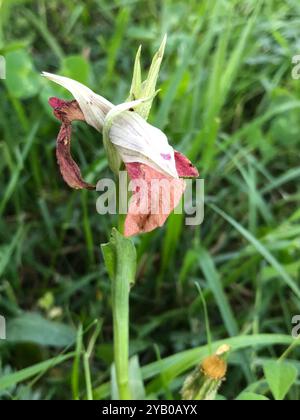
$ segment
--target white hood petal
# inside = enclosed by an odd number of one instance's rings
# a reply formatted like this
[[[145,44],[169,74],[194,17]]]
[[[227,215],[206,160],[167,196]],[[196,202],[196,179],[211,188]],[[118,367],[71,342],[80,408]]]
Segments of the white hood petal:
[[[90,89],[84,85],[72,79],[66,77],[60,76],[45,72],[42,72],[43,76],[65,88],[72,94],[77,101],[83,113],[87,123],[92,126],[98,131],[102,131],[104,120],[106,115],[114,105],[103,97],[95,93]]]
[[[117,148],[124,162],[127,163],[137,162],[146,164],[157,170],[178,179],[178,174],[176,169],[174,153],[174,149],[169,145],[167,137],[162,131],[146,122],[144,119],[135,112],[125,111],[115,119],[110,130],[110,140]]]
[[[174,154],[174,149],[169,145],[167,137],[162,131],[146,122],[140,115],[135,112],[128,110],[149,100],[149,98],[129,102],[116,106],[84,85],[72,79],[65,77],[43,72],[43,75],[50,80],[66,88],[74,97],[77,101],[84,115],[86,122],[97,130],[102,132],[104,126],[110,119],[109,125],[108,136],[110,141],[116,148],[122,159],[126,163],[139,162],[147,165],[159,171],[175,178],[179,178],[176,168]]]

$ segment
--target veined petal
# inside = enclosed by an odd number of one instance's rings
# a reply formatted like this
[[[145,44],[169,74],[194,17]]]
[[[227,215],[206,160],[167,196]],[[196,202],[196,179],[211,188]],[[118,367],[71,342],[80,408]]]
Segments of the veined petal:
[[[45,72],[42,72],[43,76],[65,88],[72,94],[77,101],[84,115],[86,122],[97,130],[102,131],[104,120],[106,115],[113,106],[113,104],[103,97],[95,93],[90,89],[86,86],[72,79],[66,77],[60,76]]]
[[[146,164],[159,171],[174,178],[178,178],[178,174],[176,168],[174,153],[174,149],[169,145],[167,137],[162,131],[146,122],[141,116],[134,112],[126,111],[116,117],[112,124],[109,135],[111,141],[116,147],[125,163],[137,162]]]
[[[129,163],[125,165],[132,181],[138,181],[130,201],[128,214],[125,221],[124,230],[124,235],[128,237],[142,233],[149,232],[163,225],[169,215],[179,203],[186,186],[184,179],[177,179],[165,175],[146,165],[138,163]]]

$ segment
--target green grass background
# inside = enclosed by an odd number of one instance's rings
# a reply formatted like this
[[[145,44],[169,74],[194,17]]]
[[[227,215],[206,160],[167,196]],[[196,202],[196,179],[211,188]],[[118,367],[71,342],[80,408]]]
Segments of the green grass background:
[[[143,375],[146,395],[150,398],[176,399],[187,372],[207,354],[204,311],[195,282],[201,286],[207,306],[213,344],[228,342],[232,345],[227,378],[220,391],[224,398],[235,399],[244,389],[271,397],[262,367],[266,360],[277,360],[291,343],[292,317],[300,313],[299,254],[300,213],[299,209],[300,107],[300,81],[292,78],[292,57],[300,53],[300,5],[298,1],[203,0],[179,1],[131,0],[44,1],[5,0],[0,3],[0,54],[6,57],[8,78],[0,83],[0,312],[7,320],[8,339],[0,343],[0,399],[59,399],[84,398],[91,389],[96,398],[110,398],[110,366],[112,362],[112,330],[110,284],[100,252],[100,244],[107,241],[112,226],[117,224],[115,217],[97,215],[95,208],[97,193],[72,191],[63,182],[57,168],[55,156],[55,140],[59,126],[47,104],[47,97],[55,95],[67,98],[67,93],[38,76],[42,70],[59,73],[77,79],[115,103],[121,103],[128,95],[136,49],[143,44],[143,69],[147,69],[164,34],[168,32],[168,41],[158,86],[161,90],[152,107],[150,122],[164,130],[173,145],[192,159],[205,181],[205,221],[200,227],[185,227],[183,217],[171,216],[163,228],[135,239],[138,255],[137,281],[131,293],[130,351],[132,356],[132,375],[138,385],[136,397],[144,398],[141,380]],[[110,174],[99,133],[78,123],[74,130],[73,151],[87,179],[94,182]],[[298,348],[294,347],[287,356],[296,368],[300,369]],[[300,386],[296,380],[286,399],[300,399]],[[85,350],[89,356],[83,365],[81,355]]]

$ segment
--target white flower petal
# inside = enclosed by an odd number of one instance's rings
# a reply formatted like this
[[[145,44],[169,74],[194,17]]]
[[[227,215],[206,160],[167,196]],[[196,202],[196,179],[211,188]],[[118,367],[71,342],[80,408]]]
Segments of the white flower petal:
[[[92,126],[98,131],[102,131],[104,120],[106,115],[114,105],[103,97],[95,93],[90,89],[84,85],[72,79],[66,77],[60,76],[45,72],[42,72],[43,76],[65,88],[72,94],[77,101],[83,113],[87,123]]]
[[[176,168],[174,153],[174,149],[169,145],[167,137],[162,131],[148,123],[135,112],[126,111],[116,117],[110,130],[109,136],[111,141],[118,149],[124,163],[137,162],[146,164],[162,172],[175,178],[179,178]]]
[[[87,123],[92,126],[98,131],[102,132],[105,120],[109,120],[109,139],[116,147],[122,159],[126,163],[139,162],[150,166],[159,171],[175,178],[178,178],[175,161],[174,150],[168,143],[168,139],[162,131],[146,122],[140,115],[134,112],[128,111],[128,109],[146,102],[152,98],[147,98],[125,103],[115,107],[113,104],[101,96],[96,94],[90,89],[82,84],[72,79],[65,77],[43,72],[45,77],[69,90],[77,101],[83,113]]]

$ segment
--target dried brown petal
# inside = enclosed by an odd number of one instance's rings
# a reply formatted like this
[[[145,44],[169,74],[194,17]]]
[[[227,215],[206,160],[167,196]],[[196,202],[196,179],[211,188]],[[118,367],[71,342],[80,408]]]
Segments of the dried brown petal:
[[[76,163],[73,159],[71,153],[71,139],[72,129],[71,125],[72,121],[77,120],[85,121],[85,118],[76,100],[70,101],[66,101],[55,98],[50,98],[49,101],[50,106],[54,109],[54,114],[62,123],[57,139],[56,154],[60,170],[64,180],[71,188],[78,189],[94,189],[95,187],[82,179],[81,171]]]
[[[57,138],[56,154],[59,167],[64,180],[71,188],[78,189],[87,189],[91,190],[95,188],[94,186],[90,184],[85,182],[82,177],[79,167],[73,159],[71,155],[70,147],[71,145],[71,136],[72,128],[70,123],[63,123]]]

